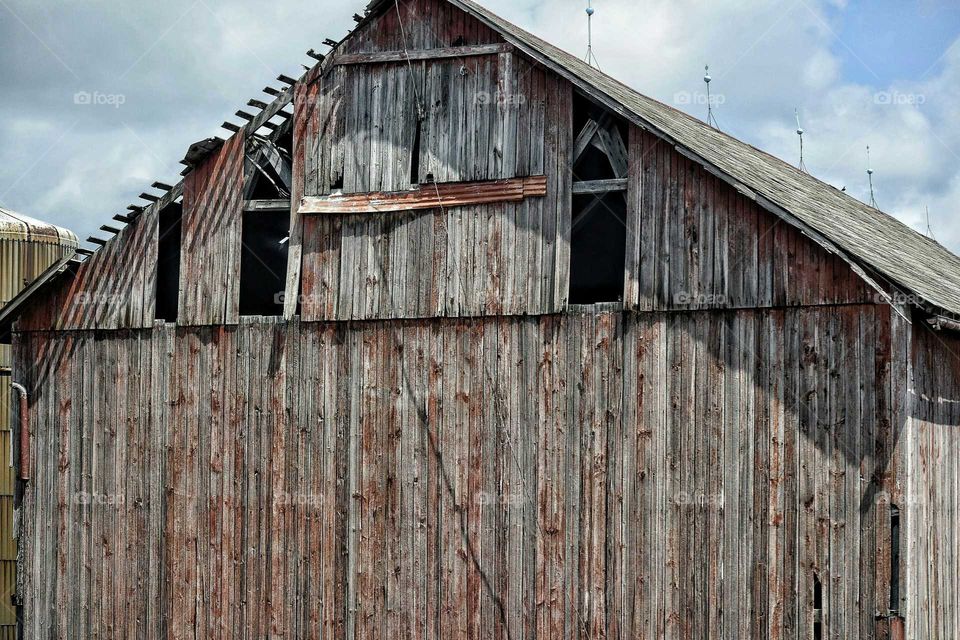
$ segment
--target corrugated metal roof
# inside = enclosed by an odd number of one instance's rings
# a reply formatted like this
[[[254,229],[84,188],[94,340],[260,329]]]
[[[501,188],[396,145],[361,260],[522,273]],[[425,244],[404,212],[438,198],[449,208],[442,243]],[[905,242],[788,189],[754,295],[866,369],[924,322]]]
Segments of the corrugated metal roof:
[[[583,88],[589,88],[621,106],[623,115],[659,134],[681,148],[689,151],[736,183],[741,183],[763,203],[783,210],[830,241],[851,258],[886,278],[904,291],[915,294],[931,305],[960,315],[960,257],[885,213],[871,207],[771,155],[715,129],[705,123],[674,108],[643,95],[570,54],[529,33],[470,0],[447,0],[502,34],[507,41]]]
[[[4,208],[0,207],[0,239],[22,240],[40,243],[50,243],[75,248],[80,245],[77,236],[70,230],[37,220]]]

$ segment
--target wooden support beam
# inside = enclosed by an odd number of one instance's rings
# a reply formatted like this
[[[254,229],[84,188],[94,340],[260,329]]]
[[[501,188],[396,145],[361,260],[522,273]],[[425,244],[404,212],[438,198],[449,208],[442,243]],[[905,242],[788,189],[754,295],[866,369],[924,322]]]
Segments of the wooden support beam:
[[[77,254],[83,255],[88,257],[94,255],[94,252],[87,249],[81,248],[79,248],[75,250]]]
[[[626,145],[623,140],[616,122],[611,119],[603,126],[599,127],[596,137],[600,140],[602,149],[610,161],[615,173],[618,178],[624,178],[628,177],[629,163]]]
[[[283,83],[291,86],[296,83],[296,79],[290,77],[283,74],[280,74],[277,78],[277,80]]]
[[[595,136],[599,128],[599,123],[593,119],[589,119],[577,137],[574,146],[574,152],[573,157],[575,162],[581,157]]]
[[[279,96],[282,92],[279,90],[269,86],[265,87],[264,87],[262,91],[267,94],[275,96]]]
[[[108,225],[102,225],[100,228],[101,231],[103,231],[117,235],[116,234],[120,233],[120,229],[115,228]]]
[[[151,186],[156,189],[164,191],[168,191],[174,187],[165,183],[159,181],[155,181]]]
[[[261,110],[267,108],[268,104],[262,101],[254,99],[250,99],[247,104],[249,106],[254,107]]]
[[[465,183],[425,184],[408,191],[336,195],[324,197],[303,197],[299,210],[299,214],[376,213],[444,208],[506,202],[519,202],[531,197],[543,197],[547,194],[546,176],[536,176],[527,178]]]
[[[131,204],[132,205],[128,205],[127,209],[132,212],[137,213],[139,213],[143,211],[145,207],[137,205]]]
[[[154,202],[159,201],[160,197],[152,194],[146,193],[140,193],[139,198],[146,200],[150,202]]]
[[[221,127],[230,131],[234,133],[239,132],[241,128],[239,125],[225,121],[221,126]]]
[[[249,113],[242,110],[238,110],[235,114],[236,116],[248,121],[252,121],[255,117],[254,115]]]
[[[134,218],[123,214],[117,214],[113,216],[113,220],[123,223],[127,223],[131,222]]]
[[[512,45],[504,43],[503,44],[481,45],[406,51],[394,51],[367,53],[349,54],[336,57],[333,65],[349,65],[379,63],[401,62],[423,60],[431,60],[492,55],[512,52],[514,49]]]
[[[353,20],[357,23],[361,23],[364,19],[364,17],[360,15],[355,13],[353,16]]]
[[[332,48],[333,48],[337,47],[339,43],[331,38],[327,38],[323,41],[323,45],[324,44]]]
[[[289,213],[291,205],[290,199],[279,199],[265,200],[262,199],[258,200],[246,200],[244,203],[244,212],[282,212]]]
[[[325,56],[316,52],[315,50],[311,48],[306,53],[306,55],[320,62],[325,61]]]
[[[87,237],[87,242],[99,245],[100,246],[106,246],[107,241],[93,236]]]
[[[275,131],[281,126],[277,124],[269,121],[263,121],[262,126],[267,128],[271,130],[271,131]]]
[[[574,195],[593,194],[601,194],[615,192],[626,191],[628,187],[628,178],[617,178],[615,179],[584,181],[574,182],[572,186],[572,191]]]

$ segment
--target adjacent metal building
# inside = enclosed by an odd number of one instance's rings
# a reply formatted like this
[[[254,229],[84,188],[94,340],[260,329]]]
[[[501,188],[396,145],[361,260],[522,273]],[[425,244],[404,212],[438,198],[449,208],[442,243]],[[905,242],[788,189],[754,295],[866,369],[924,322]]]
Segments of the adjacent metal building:
[[[0,207],[0,307],[4,306],[49,267],[74,253],[78,246],[78,239],[72,232]],[[16,547],[13,524],[14,504],[13,467],[10,459],[11,443],[10,371],[11,357],[9,344],[0,344],[0,640],[14,639],[16,629],[16,612],[12,599],[15,587]]]
[[[20,595],[26,637],[267,638],[840,638],[959,637],[960,377],[960,258],[893,219],[781,161],[629,88],[467,0],[376,1],[352,33],[263,102],[252,99],[228,138],[205,140],[188,150],[184,180],[121,218],[126,224],[88,260],[59,265],[0,312],[0,333],[13,323],[14,377],[29,390]]]

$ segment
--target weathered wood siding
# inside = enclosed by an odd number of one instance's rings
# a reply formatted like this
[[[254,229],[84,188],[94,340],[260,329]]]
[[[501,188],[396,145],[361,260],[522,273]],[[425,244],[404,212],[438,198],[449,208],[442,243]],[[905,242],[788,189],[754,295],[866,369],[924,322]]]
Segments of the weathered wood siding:
[[[875,294],[838,255],[829,253],[788,223],[781,220],[649,132],[631,126],[628,238],[626,286],[628,302],[642,310],[775,307],[822,304],[875,303]]]
[[[231,137],[223,146],[187,175],[184,186],[179,308],[178,324],[186,326],[236,323],[239,318],[239,292],[244,172],[244,136],[238,133]]]
[[[300,92],[317,100],[316,108],[303,108],[297,115],[309,121],[301,127],[309,138],[303,143],[307,152],[305,194],[328,194],[335,182],[343,179],[345,192],[409,189],[416,114],[415,99],[423,100],[429,110],[420,139],[420,171],[440,181],[466,181],[546,174],[549,194],[520,203],[439,209],[427,212],[304,216],[301,302],[304,321],[550,313],[566,308],[569,277],[570,158],[572,141],[572,89],[568,84],[510,53],[419,64],[411,72],[405,64],[339,67],[317,80],[318,90]],[[408,87],[412,73],[421,86]]]
[[[28,636],[137,637],[519,637],[812,638],[814,574],[823,584],[823,638],[882,638],[889,587],[888,538],[879,524],[888,459],[895,446],[889,308],[852,306],[816,309],[668,314],[615,314],[342,324],[246,322],[230,327],[20,336],[16,375],[30,385],[35,474],[25,496],[25,619]]]
[[[137,328],[151,327],[154,322],[156,273],[158,238],[158,220],[156,212],[151,211],[127,226],[103,248],[81,265],[76,276],[61,283],[39,304],[33,305],[31,312],[20,318],[19,327],[23,330],[71,330]]]
[[[914,607],[915,615],[907,617],[908,638],[960,638],[960,590],[956,581],[960,572],[960,340],[954,334],[933,331],[928,327],[915,324],[912,331],[907,327],[914,384],[909,397],[911,414],[909,460],[910,492],[902,499],[911,523],[909,540],[903,538],[914,561],[909,566],[907,597]]]

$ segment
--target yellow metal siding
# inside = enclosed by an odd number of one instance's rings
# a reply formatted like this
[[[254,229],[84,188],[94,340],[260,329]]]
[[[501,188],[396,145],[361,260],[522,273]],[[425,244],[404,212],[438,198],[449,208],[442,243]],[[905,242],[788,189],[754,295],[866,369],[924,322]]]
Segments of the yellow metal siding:
[[[0,344],[0,640],[14,639],[16,631],[16,611],[12,599],[16,583],[16,559],[17,553],[13,524],[14,481],[10,457],[11,446],[11,398],[10,379],[6,369],[11,366],[11,348]],[[17,295],[23,288],[64,255],[73,252],[77,245],[76,238],[68,232],[51,233],[52,227],[44,227],[34,234],[29,227],[24,231],[8,225],[0,225],[0,306],[4,305]],[[63,238],[62,245],[55,242],[58,236]]]

